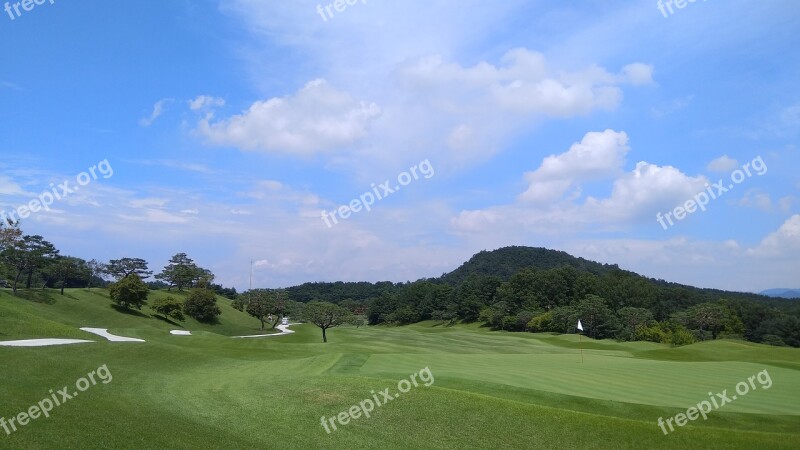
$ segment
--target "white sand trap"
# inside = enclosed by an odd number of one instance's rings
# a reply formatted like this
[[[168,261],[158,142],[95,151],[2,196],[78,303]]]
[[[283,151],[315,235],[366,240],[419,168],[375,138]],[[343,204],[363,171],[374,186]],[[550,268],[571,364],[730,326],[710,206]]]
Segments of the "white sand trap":
[[[280,333],[266,334],[259,335],[237,336],[233,336],[236,338],[253,338],[268,337],[286,335],[294,333],[295,332],[287,328],[292,325],[298,325],[295,323],[287,325],[278,325],[276,328],[282,331]]]
[[[171,329],[170,334],[175,335],[191,335],[191,331],[181,330],[172,330]]]
[[[108,333],[107,329],[96,328],[92,328],[82,327],[81,330],[98,335],[105,338],[110,341],[115,342],[145,342],[145,340],[134,338],[118,336]]]
[[[93,343],[94,341],[74,339],[30,339],[28,340],[0,341],[0,346],[25,347],[36,347],[62,345],[84,343]]]

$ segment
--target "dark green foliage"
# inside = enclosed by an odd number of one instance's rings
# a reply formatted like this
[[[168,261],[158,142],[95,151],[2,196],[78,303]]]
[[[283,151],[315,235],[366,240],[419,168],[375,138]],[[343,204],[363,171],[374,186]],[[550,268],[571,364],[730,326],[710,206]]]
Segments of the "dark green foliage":
[[[203,322],[213,322],[222,313],[217,304],[216,296],[214,292],[208,289],[202,288],[196,288],[190,290],[184,304],[184,312],[191,317]]]
[[[541,269],[548,269],[569,266],[573,267],[579,271],[600,275],[618,267],[614,265],[606,265],[574,257],[565,252],[546,249],[516,246],[512,246],[490,251],[481,251],[457,269],[441,277],[441,281],[456,286],[461,285],[471,274],[497,276],[504,280],[508,280],[520,271],[526,268],[535,267]]]
[[[116,279],[119,280],[134,274],[143,279],[149,278],[153,272],[148,269],[148,264],[144,259],[138,258],[132,258],[126,257],[116,260],[111,260],[105,268],[107,273]]]
[[[184,302],[171,296],[155,299],[150,307],[152,310],[161,315],[166,319],[173,318],[182,322],[185,318],[183,312]]]
[[[304,318],[310,322],[321,328],[322,332],[323,342],[327,343],[327,337],[326,333],[327,329],[341,325],[355,322],[355,319],[351,312],[344,308],[329,302],[323,302],[315,301],[307,304],[304,309]]]
[[[110,296],[113,301],[123,308],[128,309],[134,308],[139,309],[146,304],[147,297],[149,293],[149,289],[135,273],[133,273],[115,283],[112,283],[109,287]]]

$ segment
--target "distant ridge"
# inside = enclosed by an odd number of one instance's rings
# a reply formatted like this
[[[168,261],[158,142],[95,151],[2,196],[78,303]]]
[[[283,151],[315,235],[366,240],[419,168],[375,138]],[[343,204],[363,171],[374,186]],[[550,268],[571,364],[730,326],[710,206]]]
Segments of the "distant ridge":
[[[768,289],[760,292],[761,295],[778,298],[795,299],[800,299],[800,289],[778,288]]]

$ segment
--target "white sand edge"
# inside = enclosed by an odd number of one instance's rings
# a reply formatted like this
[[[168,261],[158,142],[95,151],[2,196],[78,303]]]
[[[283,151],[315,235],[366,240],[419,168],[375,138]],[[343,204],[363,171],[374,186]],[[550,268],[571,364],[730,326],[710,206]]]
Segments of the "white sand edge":
[[[183,330],[172,330],[171,329],[170,334],[175,335],[190,335],[192,334],[191,331]]]
[[[134,338],[118,336],[109,333],[107,329],[82,327],[81,330],[98,335],[105,338],[110,341],[115,342],[145,342],[145,340]]]
[[[0,346],[23,347],[39,347],[46,346],[63,345],[83,343],[92,343],[96,341],[73,339],[54,339],[33,339],[9,341],[0,341]]]

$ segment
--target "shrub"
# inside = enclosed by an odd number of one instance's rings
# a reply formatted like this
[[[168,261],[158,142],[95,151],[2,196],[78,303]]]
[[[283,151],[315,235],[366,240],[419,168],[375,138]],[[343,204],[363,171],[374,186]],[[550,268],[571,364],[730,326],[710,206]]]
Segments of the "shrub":
[[[553,313],[549,311],[545,313],[534,317],[528,322],[527,327],[528,331],[533,332],[539,332],[552,331],[553,326],[552,322],[553,318]]]
[[[171,296],[163,298],[158,298],[152,303],[151,308],[158,314],[162,315],[166,319],[171,317],[181,321],[185,319],[183,314],[184,302]]]
[[[214,292],[204,288],[196,288],[191,290],[184,304],[184,312],[191,317],[203,322],[213,322],[221,313],[216,300],[216,296]]]
[[[132,274],[110,285],[109,290],[111,299],[120,306],[126,309],[134,308],[139,309],[146,304],[147,297],[149,293],[149,289],[136,274]]]

